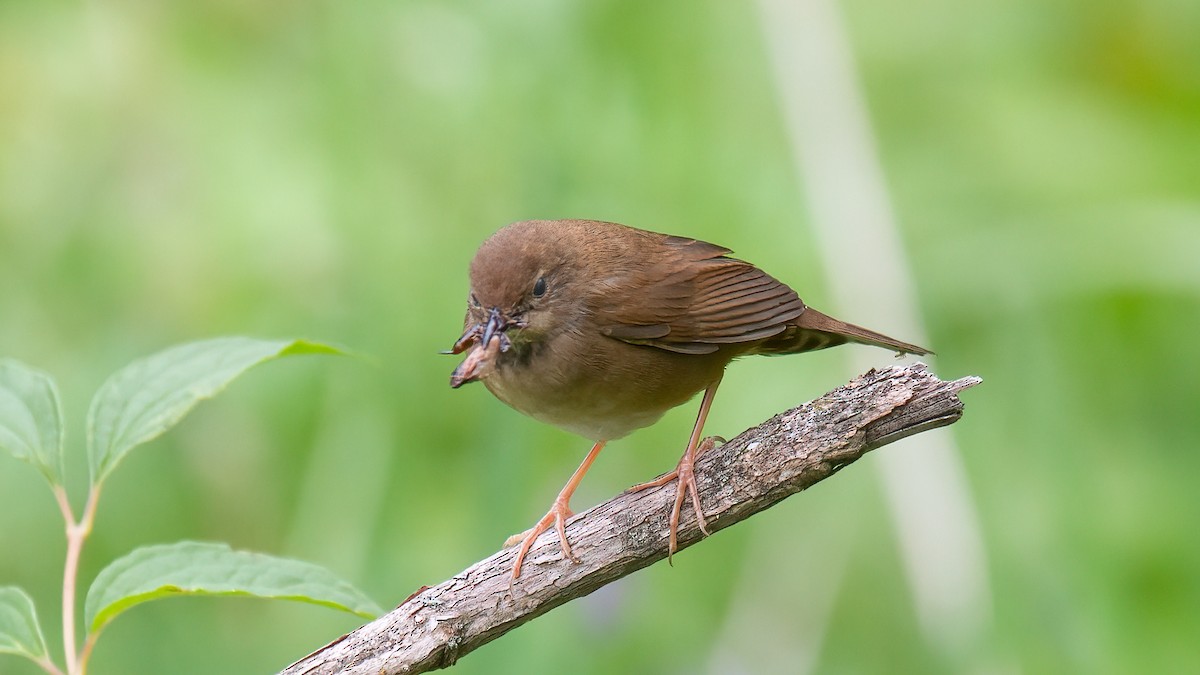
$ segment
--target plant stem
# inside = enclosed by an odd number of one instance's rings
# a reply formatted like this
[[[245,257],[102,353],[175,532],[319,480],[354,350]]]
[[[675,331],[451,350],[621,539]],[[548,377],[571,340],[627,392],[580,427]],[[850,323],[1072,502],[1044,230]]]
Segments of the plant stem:
[[[56,485],[55,495],[66,522],[67,549],[64,570],[62,610],[64,655],[66,660],[68,675],[82,675],[81,662],[78,654],[75,634],[76,624],[75,618],[76,588],[79,561],[84,542],[92,530],[97,502],[99,495],[99,486],[95,485],[90,488],[87,501],[81,518],[76,521],[64,488]]]
[[[79,663],[80,673],[86,673],[88,662],[97,638],[100,632],[88,632],[83,648],[80,654]]]
[[[42,657],[44,658],[34,660],[34,662],[44,670],[51,675],[63,675],[63,673],[49,657]]]

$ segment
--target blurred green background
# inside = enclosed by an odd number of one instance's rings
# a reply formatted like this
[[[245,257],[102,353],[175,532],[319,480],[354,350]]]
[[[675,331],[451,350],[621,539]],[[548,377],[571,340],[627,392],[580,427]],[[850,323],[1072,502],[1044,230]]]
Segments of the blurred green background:
[[[74,460],[82,460],[83,419],[90,395],[113,369],[174,343],[215,335],[304,336],[351,346],[380,360],[304,359],[264,366],[125,463],[108,483],[82,566],[86,582],[108,561],[139,545],[199,538],[326,564],[387,607],[481,558],[542,515],[588,443],[521,417],[478,388],[448,389],[453,359],[436,355],[460,334],[468,262],[477,244],[503,223],[533,217],[593,217],[717,241],[790,283],[812,304],[835,314],[824,279],[852,261],[820,260],[796,178],[756,5],[730,2],[320,2],[0,0],[0,352],[54,373],[64,390]],[[986,635],[955,652],[920,630],[872,456],[830,481],[677,557],[539,619],[463,659],[458,672],[1170,672],[1200,672],[1200,496],[1200,354],[1200,4],[1179,0],[841,3],[940,376],[982,375],[954,434],[979,514],[991,597]],[[179,599],[141,606],[108,627],[91,663],[93,673],[270,673],[356,625],[355,619],[315,607],[247,600]],[[63,543],[58,510],[31,467],[0,457],[0,581],[31,591],[56,652]],[[749,360],[730,369],[707,430],[726,436],[845,382],[845,348],[793,359]],[[690,405],[607,450],[575,496],[580,510],[674,465],[695,412]],[[809,586],[833,588],[819,625],[794,620]],[[769,651],[733,638],[755,628],[785,636]],[[0,673],[38,673],[25,662],[0,656]],[[920,436],[880,452],[921,454]],[[757,602],[764,575],[776,596],[797,602]],[[73,462],[73,487],[82,489],[83,461]],[[868,316],[843,317],[887,332]]]

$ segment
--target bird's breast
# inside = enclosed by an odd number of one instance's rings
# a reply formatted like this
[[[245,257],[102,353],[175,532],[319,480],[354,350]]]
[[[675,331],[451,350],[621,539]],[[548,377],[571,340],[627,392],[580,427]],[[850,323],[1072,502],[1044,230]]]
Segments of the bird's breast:
[[[524,354],[505,354],[493,372],[484,379],[485,386],[500,400],[526,415],[592,440],[613,440],[656,422],[665,412],[685,402],[719,378],[730,357],[721,354],[687,355],[663,351],[653,347],[632,345],[598,335],[588,337],[567,334]]]

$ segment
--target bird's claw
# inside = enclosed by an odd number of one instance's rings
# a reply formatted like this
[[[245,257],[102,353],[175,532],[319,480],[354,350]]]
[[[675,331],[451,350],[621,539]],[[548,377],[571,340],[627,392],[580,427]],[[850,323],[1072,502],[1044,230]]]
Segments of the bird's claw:
[[[677,481],[675,498],[669,520],[669,533],[668,562],[672,565],[672,556],[678,549],[678,529],[683,503],[690,491],[692,505],[697,517],[697,523],[702,533],[706,536],[710,535],[699,496],[694,469],[695,460],[704,452],[726,441],[718,436],[710,436],[703,439],[694,450],[689,448],[681,458],[675,469],[652,481],[633,486],[630,490],[635,492],[654,487],[665,485],[673,481]]]
[[[506,548],[521,542],[521,547],[517,554],[513,568],[511,580],[514,583],[519,576],[525,557],[540,534],[548,529],[553,524],[559,536],[561,548],[564,559],[578,562],[573,554],[565,534],[565,522],[574,515],[565,502],[556,500],[550,510],[533,527],[522,533],[510,536],[506,541],[504,547]]]

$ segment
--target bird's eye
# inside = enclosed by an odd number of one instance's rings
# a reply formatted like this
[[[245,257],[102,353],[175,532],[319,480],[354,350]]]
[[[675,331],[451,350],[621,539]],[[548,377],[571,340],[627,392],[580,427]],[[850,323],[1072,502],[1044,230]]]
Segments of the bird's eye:
[[[534,287],[532,292],[534,297],[541,298],[546,292],[546,282],[544,277],[539,277],[535,283]]]
[[[475,295],[472,293],[469,297],[469,301],[472,306],[476,308],[481,307],[481,304]]]

